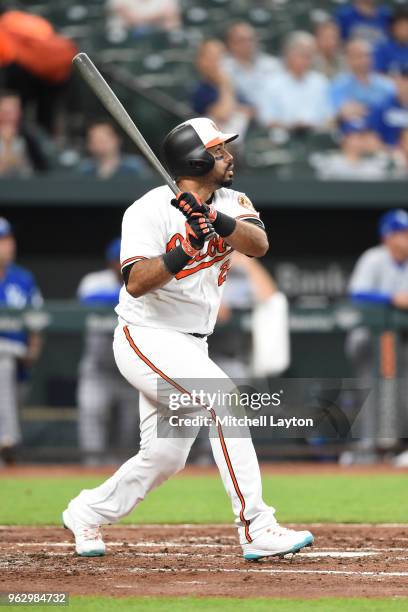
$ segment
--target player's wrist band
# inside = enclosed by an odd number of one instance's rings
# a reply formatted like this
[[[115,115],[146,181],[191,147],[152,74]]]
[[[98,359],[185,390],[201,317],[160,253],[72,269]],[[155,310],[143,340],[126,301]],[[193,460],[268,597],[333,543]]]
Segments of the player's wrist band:
[[[235,219],[221,212],[217,211],[216,219],[212,223],[213,227],[217,234],[221,237],[226,237],[233,233],[235,229],[237,223]]]
[[[198,252],[191,248],[190,254],[185,251],[182,245],[180,245],[163,255],[162,258],[165,266],[170,273],[174,275],[183,269],[190,259]]]

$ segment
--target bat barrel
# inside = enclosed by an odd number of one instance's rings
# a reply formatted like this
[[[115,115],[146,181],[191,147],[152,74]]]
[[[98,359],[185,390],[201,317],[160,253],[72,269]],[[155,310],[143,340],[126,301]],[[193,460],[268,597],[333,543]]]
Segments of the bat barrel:
[[[146,141],[141,133],[113,91],[87,54],[83,52],[79,52],[72,60],[84,79],[88,84],[105,107],[128,135],[151,165],[160,175],[175,195],[180,191],[157,157]]]

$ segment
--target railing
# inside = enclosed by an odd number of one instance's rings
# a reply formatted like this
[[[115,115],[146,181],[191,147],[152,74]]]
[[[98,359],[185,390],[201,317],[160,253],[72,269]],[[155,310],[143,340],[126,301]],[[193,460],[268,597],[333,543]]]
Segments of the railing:
[[[326,307],[290,307],[290,330],[296,333],[309,332],[326,333],[332,331],[347,331],[361,325],[367,326],[378,332],[386,329],[396,330],[408,330],[408,312],[386,306],[364,306],[358,307],[347,302],[340,303]],[[82,332],[88,329],[106,329],[108,320],[114,328],[116,316],[113,310],[104,306],[85,306],[70,300],[52,300],[45,303],[44,307],[40,310],[27,309],[23,310],[0,308],[0,331],[14,331],[25,327],[57,332]]]

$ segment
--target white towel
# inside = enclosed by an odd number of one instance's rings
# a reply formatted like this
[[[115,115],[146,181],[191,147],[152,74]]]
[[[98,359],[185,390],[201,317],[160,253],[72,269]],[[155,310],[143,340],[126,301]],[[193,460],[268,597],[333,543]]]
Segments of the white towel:
[[[289,311],[287,299],[284,294],[277,292],[269,299],[256,305],[252,317],[253,354],[252,363],[252,371],[254,376],[260,376],[279,375],[289,367],[290,361]]]

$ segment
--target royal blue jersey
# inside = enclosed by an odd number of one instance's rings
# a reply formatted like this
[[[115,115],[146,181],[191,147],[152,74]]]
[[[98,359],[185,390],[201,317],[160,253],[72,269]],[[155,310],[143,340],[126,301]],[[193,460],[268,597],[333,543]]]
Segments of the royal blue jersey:
[[[113,270],[108,269],[87,274],[82,280],[78,288],[78,297],[81,303],[85,305],[108,306],[117,306],[119,299],[119,294],[122,284],[117,277]]]
[[[343,40],[348,40],[352,38],[363,38],[373,43],[385,40],[389,25],[391,12],[386,6],[379,6],[375,11],[374,15],[370,16],[365,15],[359,11],[353,4],[349,4],[339,8],[336,12],[335,17],[340,29]]]
[[[13,309],[36,308],[40,308],[43,302],[41,294],[31,273],[23,268],[15,264],[11,264],[7,268],[4,276],[0,280],[0,307]],[[27,333],[24,329],[18,330],[2,330],[0,326],[0,347],[5,350],[16,354],[23,353],[25,349],[27,341]]]
[[[374,54],[374,65],[376,70],[383,73],[400,73],[408,70],[408,45],[402,45],[391,39],[377,45]]]
[[[371,117],[372,127],[380,136],[384,143],[391,146],[398,144],[402,130],[408,129],[408,106],[403,106],[397,96],[391,96],[373,112]]]

